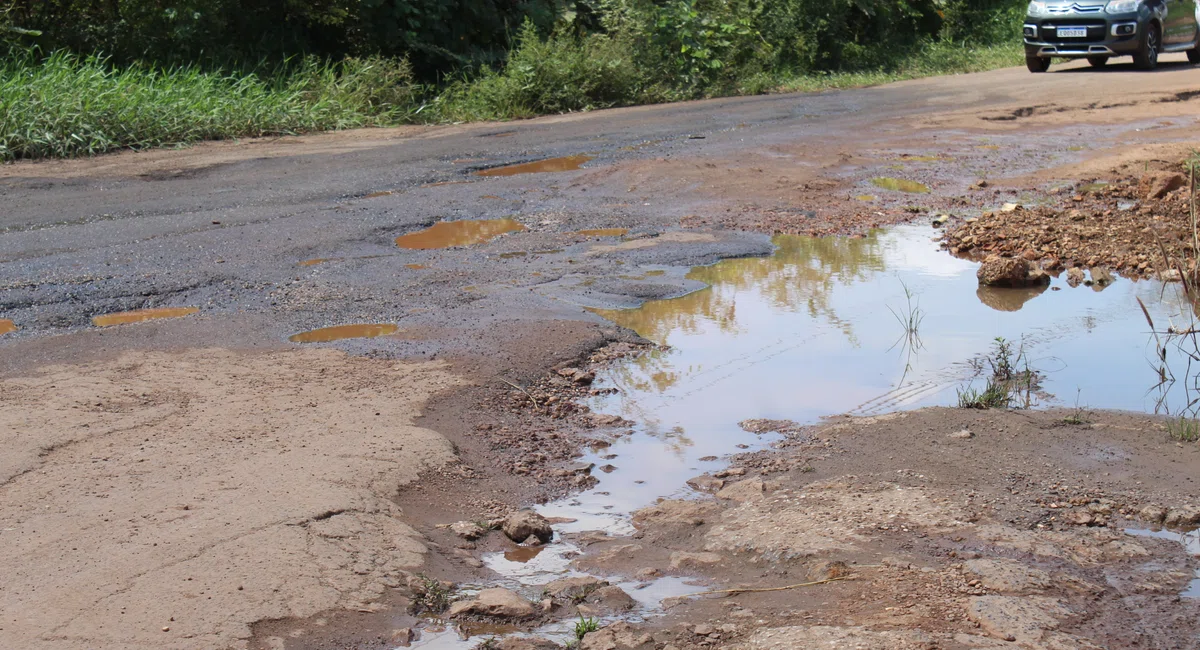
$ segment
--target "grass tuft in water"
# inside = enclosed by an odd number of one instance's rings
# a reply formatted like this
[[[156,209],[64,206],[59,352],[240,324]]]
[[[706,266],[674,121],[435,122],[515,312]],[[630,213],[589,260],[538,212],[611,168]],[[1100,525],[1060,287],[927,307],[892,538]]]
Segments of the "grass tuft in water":
[[[1023,348],[1014,348],[1012,343],[1002,337],[994,339],[992,352],[981,360],[975,360],[976,370],[979,375],[990,368],[990,373],[982,391],[969,386],[958,390],[958,407],[963,408],[983,409],[998,408],[1030,408],[1035,402],[1035,393],[1039,392],[1041,375],[1032,368]]]
[[[576,639],[582,641],[582,640],[586,634],[597,631],[599,628],[599,622],[597,619],[589,617],[585,618],[581,616],[574,626],[574,632]]]

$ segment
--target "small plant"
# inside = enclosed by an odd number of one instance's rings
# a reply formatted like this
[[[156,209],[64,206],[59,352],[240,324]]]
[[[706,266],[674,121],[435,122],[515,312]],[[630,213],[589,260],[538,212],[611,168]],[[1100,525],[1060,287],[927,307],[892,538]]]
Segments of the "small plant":
[[[1006,408],[1010,405],[1011,399],[1008,389],[993,379],[989,379],[984,389],[980,391],[969,387],[957,391],[959,408],[984,410],[995,408]]]
[[[897,344],[904,343],[908,349],[915,350],[921,349],[923,345],[919,337],[919,329],[926,313],[921,309],[916,295],[902,280],[901,282],[906,299],[906,304],[902,312],[898,311],[890,306],[887,307],[903,328],[903,333]]]
[[[474,646],[472,650],[496,650],[499,646],[499,639],[494,636],[490,636]]]
[[[418,612],[440,613],[448,607],[451,601],[450,591],[439,581],[422,574],[417,574],[420,585],[415,589],[416,593],[413,600],[413,606]]]
[[[574,626],[575,638],[581,641],[586,634],[597,631],[599,628],[599,622],[597,619],[589,617],[585,619],[582,615]]]
[[[1077,396],[1073,410],[1062,419],[1063,423],[1075,426],[1087,424],[1091,421],[1092,410],[1080,406],[1079,399],[1079,393],[1077,390]]]
[[[1167,421],[1167,430],[1172,439],[1182,442],[1193,442],[1200,441],[1200,421],[1194,418],[1190,418],[1186,416],[1180,416],[1177,418],[1173,418]]]

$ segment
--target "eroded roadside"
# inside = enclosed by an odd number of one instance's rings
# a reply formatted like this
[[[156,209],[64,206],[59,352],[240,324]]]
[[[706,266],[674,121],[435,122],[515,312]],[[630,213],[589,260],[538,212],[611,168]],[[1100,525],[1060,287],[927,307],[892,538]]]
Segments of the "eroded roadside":
[[[910,103],[901,117],[846,117],[837,128],[879,129],[784,136],[793,121],[822,120],[862,98],[825,97],[811,116],[771,98],[781,128],[721,115],[711,130],[669,133],[665,140],[610,135],[586,121],[567,155],[600,149],[580,170],[497,178],[473,172],[543,158],[535,127],[515,152],[488,144],[411,178],[333,176],[319,183],[356,187],[316,207],[303,203],[323,186],[272,204],[277,193],[260,189],[220,205],[186,206],[177,199],[156,215],[141,183],[172,183],[198,193],[237,174],[296,167],[315,179],[311,160],[235,161],[141,180],[105,178],[115,195],[135,197],[126,214],[44,216],[32,207],[6,236],[5,314],[14,317],[7,359],[10,437],[29,448],[20,473],[4,484],[4,535],[22,539],[12,567],[24,581],[4,588],[5,612],[19,612],[0,632],[21,647],[103,644],[157,647],[472,647],[511,630],[511,619],[468,612],[447,624],[443,596],[469,600],[478,588],[499,585],[521,590],[519,629],[567,641],[576,616],[647,621],[586,635],[587,647],[792,647],[815,635],[844,643],[983,643],[969,597],[1040,595],[1041,610],[1062,613],[1020,633],[1027,644],[1126,639],[1081,623],[1091,610],[1083,597],[1037,578],[1014,591],[970,580],[938,549],[1006,564],[1001,569],[1090,581],[1097,603],[1151,594],[1139,614],[1191,637],[1169,617],[1191,604],[1164,605],[1192,565],[1185,552],[1171,552],[1145,592],[1120,586],[1140,575],[1132,559],[1091,550],[1079,527],[1040,529],[1024,501],[997,513],[965,504],[975,475],[919,479],[937,474],[924,456],[893,467],[876,448],[851,450],[840,433],[801,453],[798,438],[740,438],[703,455],[690,453],[708,439],[665,427],[646,436],[647,417],[605,410],[614,371],[648,359],[644,384],[665,387],[699,372],[653,365],[668,349],[630,321],[645,340],[583,308],[628,308],[719,283],[736,288],[750,269],[775,283],[782,303],[804,304],[838,332],[840,307],[829,288],[849,277],[908,268],[878,251],[893,244],[870,229],[947,212],[961,219],[1008,202],[1034,203],[1050,181],[1028,175],[1088,159],[1094,151],[1072,151],[1081,128],[1060,120],[1084,115],[1090,147],[1149,141],[1180,150],[1195,133],[1187,101],[1023,111],[1008,105],[938,118]],[[755,556],[709,536],[759,506],[757,523],[788,520],[788,494],[829,500],[853,521],[800,520],[785,538],[816,529],[843,546],[793,558],[786,539]],[[1149,504],[1183,512],[1192,493],[1130,489],[1125,479],[1118,486],[1070,493],[1103,510],[1088,531],[1107,544]],[[533,503],[552,516],[559,543],[519,546],[497,531],[468,540],[447,525],[463,521],[487,524]],[[398,247],[400,240],[448,217],[508,219],[507,232],[451,249]],[[684,480],[727,461],[734,471],[695,482],[707,489],[751,477],[716,501],[700,498],[683,524],[644,510],[629,528],[631,511],[684,489]],[[1048,556],[1098,557],[1100,564],[1072,566],[1009,552],[975,529],[987,524],[1048,536]],[[737,305],[708,292],[689,294],[699,312],[675,310],[679,326],[712,318],[740,328]],[[788,591],[679,601],[669,598],[712,588],[779,587],[843,572],[855,578]],[[180,318],[107,328],[90,323],[108,312],[161,307],[197,310]],[[1128,439],[1081,428],[1117,458],[1136,440],[1165,441],[1157,420],[1132,420]],[[287,345],[289,335],[344,325],[368,325],[373,337]],[[966,296],[987,309],[1038,307],[1056,293]],[[592,571],[621,592],[585,580],[542,602],[543,585],[580,570]],[[767,473],[758,498],[756,468],[825,449],[785,476]],[[878,509],[898,487],[911,491],[891,508],[908,530],[879,529]],[[855,234],[789,248],[766,241],[774,233]],[[734,418],[774,416],[752,402],[708,400]],[[859,402],[884,412],[904,405],[905,395],[866,391]],[[45,180],[76,204],[94,199],[84,181]],[[999,465],[1013,473],[1044,453],[1028,442]],[[733,273],[687,274],[682,267],[740,257]],[[1011,425],[1008,414],[976,424],[974,444]],[[921,411],[932,429],[954,425],[958,411]],[[1011,126],[1044,119],[1036,145]],[[1137,453],[1170,457],[1178,446],[1140,446]],[[881,612],[870,608],[874,593],[895,594]],[[220,344],[243,351],[198,352],[187,348]],[[958,378],[935,375],[927,386],[943,389]],[[13,190],[29,206],[32,182]],[[877,313],[896,296],[871,296]],[[799,258],[758,258],[776,248]],[[734,458],[739,443],[761,455]],[[657,458],[683,459],[658,472]],[[1173,109],[1149,119],[1147,105]],[[61,570],[81,547],[87,557]],[[612,486],[650,484],[626,494]]]

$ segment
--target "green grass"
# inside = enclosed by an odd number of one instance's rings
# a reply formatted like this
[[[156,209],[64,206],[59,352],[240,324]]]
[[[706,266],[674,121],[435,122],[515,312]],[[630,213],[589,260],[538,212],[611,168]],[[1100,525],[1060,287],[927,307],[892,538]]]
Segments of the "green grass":
[[[221,74],[188,67],[161,70],[141,67],[114,69],[104,60],[57,53],[40,60],[24,55],[0,60],[0,160],[91,155],[119,149],[176,146],[202,141],[252,136],[292,134],[396,123],[407,120],[411,113],[414,92],[407,66],[402,62],[349,59],[337,65],[306,60],[263,77],[256,74]]]
[[[574,633],[577,640],[582,640],[586,634],[597,631],[599,628],[599,621],[594,618],[585,618],[581,616],[574,626]]]
[[[554,36],[544,41],[528,30],[502,69],[461,77],[434,90],[416,84],[406,61],[373,58],[324,63],[309,58],[261,73],[220,73],[193,67],[158,68],[139,66],[118,68],[101,58],[82,58],[60,52],[41,58],[26,53],[0,58],[0,161],[87,156],[116,150],[180,146],[206,140],[298,134],[341,129],[423,122],[439,123],[522,118],[543,114],[670,101],[695,96],[694,91],[656,77],[656,67],[639,65],[636,47],[618,36],[591,35],[581,39]],[[804,92],[875,85],[903,79],[983,70],[1020,64],[1020,45],[972,48],[932,41],[881,71],[799,75],[749,74],[735,86],[724,85],[701,96],[774,92]]]
[[[1172,439],[1182,442],[1193,442],[1200,441],[1200,421],[1194,418],[1190,418],[1186,416],[1181,416],[1177,418],[1172,418],[1167,421],[1167,429],[1169,434]]]

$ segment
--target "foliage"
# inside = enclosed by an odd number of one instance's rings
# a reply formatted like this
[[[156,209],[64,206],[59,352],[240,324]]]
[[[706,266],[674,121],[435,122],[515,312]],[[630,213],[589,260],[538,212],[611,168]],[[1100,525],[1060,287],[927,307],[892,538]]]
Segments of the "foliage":
[[[577,640],[582,640],[586,634],[597,631],[599,628],[599,621],[594,618],[585,618],[581,615],[580,618],[574,625],[574,633]]]
[[[958,390],[958,407],[963,408],[985,409],[996,408],[1027,408],[1032,405],[1035,393],[1040,390],[1041,375],[1030,366],[1029,360],[1023,348],[1014,348],[1013,344],[1002,337],[995,337],[992,352],[982,359],[975,362],[977,372],[983,372],[986,366],[990,369],[983,390],[977,390],[970,386]]]
[[[407,64],[379,59],[348,59],[337,65],[306,59],[266,79],[254,74],[238,75],[205,72],[193,66],[165,69],[137,66],[115,69],[104,59],[56,53],[41,61],[27,55],[0,60],[0,160],[89,155],[121,148],[141,148],[185,144],[201,140],[297,133],[402,122],[409,115],[415,91]]]

